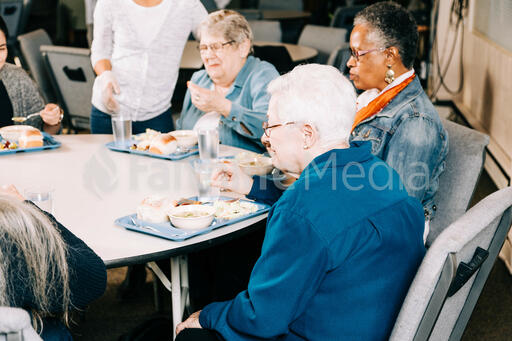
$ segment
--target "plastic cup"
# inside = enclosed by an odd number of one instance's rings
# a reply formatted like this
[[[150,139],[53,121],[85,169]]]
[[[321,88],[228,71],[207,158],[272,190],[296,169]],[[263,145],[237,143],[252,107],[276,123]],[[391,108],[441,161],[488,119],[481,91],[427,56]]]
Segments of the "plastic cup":
[[[132,134],[132,120],[122,115],[112,115],[111,119],[112,123],[112,127],[115,144],[118,146],[124,146],[130,143]]]
[[[219,152],[219,135],[217,129],[212,129],[210,130],[198,130],[197,135],[198,133],[198,143],[200,159],[205,160],[217,159]]]
[[[43,185],[35,186],[27,188],[24,192],[25,199],[31,201],[35,204],[41,209],[49,213],[53,214],[53,200],[54,192],[53,188]]]
[[[193,163],[194,169],[198,183],[198,201],[208,202],[217,200],[220,192],[219,188],[211,187],[211,180],[213,173],[217,167],[217,162],[214,160],[208,160],[196,159]]]

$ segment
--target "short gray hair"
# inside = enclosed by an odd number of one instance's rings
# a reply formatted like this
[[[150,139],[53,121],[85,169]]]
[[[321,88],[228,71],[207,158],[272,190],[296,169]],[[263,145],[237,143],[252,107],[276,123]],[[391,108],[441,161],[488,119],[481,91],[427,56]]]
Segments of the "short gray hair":
[[[223,9],[210,13],[206,18],[199,26],[198,31],[197,29],[199,40],[202,33],[206,31],[215,34],[220,34],[228,41],[234,41],[236,46],[247,39],[250,41],[252,52],[253,36],[253,32],[248,22],[245,17],[236,11]]]
[[[398,4],[390,1],[379,2],[369,6],[364,9],[355,16],[354,25],[365,25],[369,26],[369,34],[376,37],[372,39],[386,48],[393,46],[397,47],[402,61],[405,67],[409,69],[412,68],[417,51],[418,35],[417,25],[411,13]]]
[[[28,294],[33,298],[34,307],[32,308],[33,324],[36,329],[42,326],[42,317],[55,315],[53,302],[58,301],[62,310],[64,322],[68,324],[69,312],[71,308],[69,281],[69,272],[67,260],[67,247],[60,234],[47,217],[31,204],[26,203],[0,194],[0,305],[11,306],[18,302],[14,302],[15,291],[20,289],[13,286],[13,280],[14,276],[27,281]]]
[[[356,95],[353,85],[341,74],[339,70],[331,66],[316,64],[298,65],[290,72],[270,82],[268,88],[277,115],[282,122],[303,122],[313,125],[319,133],[320,143],[325,146],[341,142],[348,143],[356,111]]]

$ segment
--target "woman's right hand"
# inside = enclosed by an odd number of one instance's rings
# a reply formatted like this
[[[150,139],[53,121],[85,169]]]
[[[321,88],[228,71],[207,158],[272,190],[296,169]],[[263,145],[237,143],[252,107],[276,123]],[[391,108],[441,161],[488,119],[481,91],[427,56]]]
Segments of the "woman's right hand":
[[[98,77],[98,80],[101,82],[102,96],[103,103],[109,112],[119,112],[119,104],[114,97],[114,93],[116,95],[120,94],[120,88],[118,83],[112,71],[106,70],[101,73]]]
[[[246,195],[250,192],[253,184],[253,180],[250,176],[243,172],[241,168],[229,161],[221,161],[218,168],[212,176],[211,186],[217,187],[235,192]]]

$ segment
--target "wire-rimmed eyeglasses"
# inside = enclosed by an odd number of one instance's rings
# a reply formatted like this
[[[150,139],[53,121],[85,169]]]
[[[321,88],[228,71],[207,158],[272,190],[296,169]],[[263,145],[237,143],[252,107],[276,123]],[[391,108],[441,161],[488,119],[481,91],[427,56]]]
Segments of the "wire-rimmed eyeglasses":
[[[264,132],[265,136],[270,137],[270,130],[277,127],[282,126],[294,124],[297,122],[290,122],[277,124],[269,126],[267,121],[266,123],[266,121],[262,123],[262,125]]]
[[[378,51],[379,53],[387,49],[385,48],[374,48],[376,49],[364,50],[355,51],[352,49],[350,49],[351,53],[351,56],[358,62],[360,61],[359,58],[369,53]]]
[[[203,54],[207,52],[209,48],[213,53],[216,53],[222,49],[223,49],[224,46],[235,43],[234,39],[223,43],[219,42],[217,42],[209,44],[202,44],[198,45],[198,49],[201,54]]]

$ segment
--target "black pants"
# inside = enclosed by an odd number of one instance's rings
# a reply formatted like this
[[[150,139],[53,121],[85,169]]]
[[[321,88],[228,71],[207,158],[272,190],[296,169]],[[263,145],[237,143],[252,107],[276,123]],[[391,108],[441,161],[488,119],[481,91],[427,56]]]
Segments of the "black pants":
[[[219,334],[212,330],[206,329],[188,328],[190,329],[185,329],[176,337],[175,341],[223,341],[224,339]]]
[[[266,220],[257,223],[256,229],[250,233],[241,237],[205,250],[189,254],[188,261],[189,280],[191,307],[191,312],[201,309],[206,305],[215,301],[225,301],[233,298],[240,292],[247,289],[249,278],[255,263],[261,254],[261,248],[264,237],[265,231]]]

